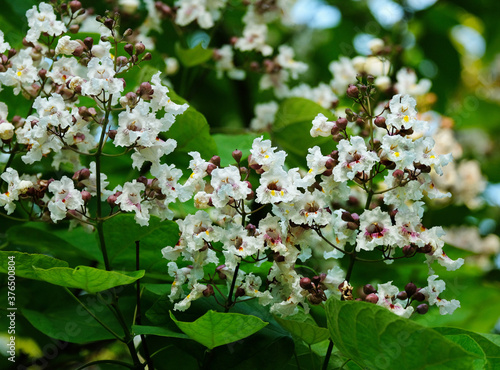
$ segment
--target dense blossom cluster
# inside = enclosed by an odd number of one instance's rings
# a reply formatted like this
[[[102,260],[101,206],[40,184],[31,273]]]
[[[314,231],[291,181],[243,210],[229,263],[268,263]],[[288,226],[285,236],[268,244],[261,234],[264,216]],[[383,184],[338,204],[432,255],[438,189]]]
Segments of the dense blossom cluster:
[[[102,215],[90,216],[89,201],[106,202],[111,208],[110,217],[122,212],[132,212],[138,224],[148,226],[151,216],[172,220],[175,215],[168,205],[193,199],[198,212],[176,220],[181,234],[177,244],[164,247],[162,253],[168,261],[168,272],[174,279],[170,296],[176,310],[186,310],[197,298],[214,295],[214,286],[227,284],[229,294],[225,306],[228,310],[238,297],[256,298],[272,312],[286,316],[337,295],[343,299],[354,299],[349,282],[352,266],[346,272],[336,265],[310,277],[297,266],[320,254],[327,261],[347,257],[354,261],[368,252],[388,264],[397,259],[424,254],[430,275],[426,287],[405,289],[405,294],[389,282],[367,290],[361,298],[385,307],[406,318],[414,312],[425,313],[425,306],[412,307],[413,300],[438,306],[441,313],[452,313],[460,304],[440,297],[446,285],[432,270],[434,261],[451,271],[461,267],[463,259],[453,260],[445,254],[442,227],[426,228],[422,223],[424,199],[449,197],[435,185],[452,155],[435,151],[428,123],[417,112],[415,98],[428,92],[431,82],[417,79],[414,71],[404,68],[397,72],[394,87],[388,75],[392,65],[383,55],[340,59],[329,64],[333,77],[329,84],[290,86],[309,66],[295,59],[294,49],[284,44],[275,49],[267,43],[268,23],[278,19],[289,23],[289,0],[271,2],[248,1],[242,35],[217,49],[213,55],[217,76],[244,79],[246,70],[235,63],[234,52],[256,52],[267,59],[246,69],[262,73],[259,84],[261,90],[272,89],[277,100],[298,96],[314,101],[325,109],[333,109],[344,94],[362,107],[357,114],[348,108],[345,116],[333,121],[320,112],[314,119],[309,133],[313,137],[329,137],[337,142],[336,150],[325,153],[319,145],[309,148],[305,160],[307,168],[289,168],[286,153],[262,137],[255,139],[246,163],[240,151],[233,152],[234,164],[223,168],[217,155],[208,161],[197,152],[190,152],[189,177],[184,181],[182,170],[163,162],[163,157],[175,151],[178,142],[166,136],[177,117],[186,111],[189,105],[172,102],[158,72],[138,86],[128,89],[122,75],[150,57],[142,43],[126,43],[126,33],[118,34],[116,18],[101,19],[101,25],[111,32],[96,43],[91,37],[76,41],[63,34],[80,15],[80,9],[70,9],[66,21],[57,20],[53,7],[45,2],[27,12],[29,27],[24,49],[13,53],[0,31],[0,53],[9,52],[0,74],[0,82],[34,101],[28,117],[8,120],[8,107],[0,102],[0,140],[10,153],[22,146],[22,161],[30,165],[51,155],[53,168],[59,169],[62,163],[73,167],[74,175],[53,179],[21,174],[8,166],[1,176],[7,191],[0,194],[0,204],[10,216],[20,202],[30,201],[35,215],[55,223],[67,218],[91,225],[103,223]],[[202,28],[211,28],[221,15],[225,0],[177,0],[175,10],[148,1],[149,21],[153,25],[162,16],[170,15],[181,28],[195,22]],[[106,174],[101,173],[100,159],[110,145],[131,154],[133,169],[145,169],[145,175],[110,189]],[[270,130],[280,106],[276,100],[256,105],[251,127],[260,131]],[[391,99],[371,108],[376,90],[394,92]],[[265,278],[245,269],[246,265],[266,266]],[[118,43],[123,42],[127,56],[118,56]],[[367,205],[354,210],[349,204],[365,200]],[[121,6],[133,9],[133,4],[120,1]],[[93,158],[86,167],[83,157]],[[384,45],[371,43],[374,50]],[[49,44],[41,41],[51,35]],[[82,105],[90,99],[92,106]]]

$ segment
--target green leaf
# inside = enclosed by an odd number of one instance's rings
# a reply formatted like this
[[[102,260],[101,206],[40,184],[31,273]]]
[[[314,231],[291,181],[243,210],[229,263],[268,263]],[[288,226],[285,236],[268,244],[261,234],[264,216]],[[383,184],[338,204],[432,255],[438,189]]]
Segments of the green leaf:
[[[298,314],[294,315],[287,319],[280,318],[275,316],[275,320],[285,329],[295,336],[301,339],[306,343],[310,345],[321,342],[329,338],[330,336],[328,329],[320,327],[316,324],[312,318],[301,311]]]
[[[189,339],[189,336],[183,333],[175,332],[167,328],[163,327],[154,326],[136,325],[132,325],[132,329],[135,335],[142,335],[140,334],[149,335],[154,335],[166,337]]]
[[[173,162],[180,168],[187,168],[192,157],[188,155],[190,151],[198,151],[202,158],[209,160],[212,156],[217,154],[217,147],[215,142],[210,133],[210,128],[204,115],[191,106],[182,114],[177,116],[175,122],[167,133],[168,137],[177,140],[177,146],[174,152],[171,156]],[[171,94],[172,100],[179,104],[185,100],[181,99],[175,99],[173,94]]]
[[[305,165],[305,158],[308,152],[308,148],[318,145],[327,153],[331,151],[335,147],[333,142],[330,137],[311,137],[310,132],[313,119],[320,113],[324,114],[329,120],[334,120],[333,114],[316,103],[304,98],[288,98],[281,103],[277,113],[275,122],[272,128],[273,132],[273,136],[276,141],[289,155],[288,160],[292,160],[292,165]]]
[[[201,64],[210,60],[213,54],[213,49],[206,49],[202,47],[201,43],[190,49],[186,49],[181,46],[178,41],[175,45],[175,49],[176,53],[179,58],[180,62],[186,67],[193,67],[197,65]]]
[[[2,261],[0,265],[0,272],[7,273],[10,259],[7,257],[14,257],[13,261],[15,262],[15,276],[33,279],[38,279],[37,274],[33,267],[48,269],[54,267],[68,267],[68,263],[64,261],[56,259],[52,257],[40,254],[31,254],[14,251],[0,251],[0,260]]]
[[[477,342],[470,336],[466,334],[458,334],[454,335],[446,335],[446,338],[452,341],[460,346],[467,351],[475,354],[480,358],[474,359],[473,369],[481,370],[485,368],[486,361],[486,357],[484,352]]]
[[[112,218],[104,223],[104,232],[110,264],[114,268],[121,268],[131,270],[135,269],[136,263],[136,246],[135,241],[140,241],[140,268],[147,270],[153,269],[154,265],[159,265],[162,271],[166,271],[167,260],[162,258],[161,249],[168,245],[175,245],[179,237],[178,225],[174,222],[170,221],[161,221],[156,217],[151,217],[149,225],[144,227],[137,224],[132,214],[123,214]]]
[[[432,329],[426,328],[407,319],[401,318],[382,307],[365,302],[349,301],[342,302],[333,297],[326,302],[328,325],[332,339],[339,350],[343,355],[351,359],[363,368],[371,368],[437,369],[442,368],[470,369],[477,355],[470,353]]]
[[[72,343],[85,343],[116,338],[112,334],[103,327],[80,305],[69,297],[66,292],[61,292],[59,299],[52,302],[46,302],[46,307],[42,310],[37,310],[30,308],[23,308],[21,311],[23,315],[36,329],[52,338]],[[122,336],[123,330],[113,313],[105,304],[112,298],[105,295],[100,298],[90,294],[79,297],[82,302],[103,322],[117,334]],[[136,298],[129,296],[120,297],[119,304],[127,322],[131,322],[135,305]],[[46,293],[42,290],[34,295],[33,299],[43,300]]]
[[[486,334],[480,334],[463,329],[447,327],[441,327],[433,329],[441,334],[446,336],[467,350],[472,351],[474,344],[465,342],[462,344],[453,338],[456,337],[466,336],[472,339],[477,347],[478,345],[483,353],[483,357],[486,359],[486,364],[484,368],[489,369],[495,369],[500,368],[500,339],[499,341],[500,335]],[[496,339],[499,342],[495,342]],[[467,348],[471,346],[471,349]]]
[[[24,226],[15,226],[7,229],[7,240],[12,247],[23,247],[23,251],[28,252],[34,252],[48,254],[62,259],[69,262],[72,265],[81,264],[87,262],[86,259],[92,259],[92,255],[77,250],[68,242],[51,232],[38,227]]]
[[[90,293],[94,293],[109,289],[118,286],[132,283],[144,276],[145,271],[143,270],[128,272],[124,272],[120,273],[115,271],[108,271],[86,266],[79,266],[74,269],[66,267],[56,267],[45,269],[33,267],[33,271],[36,275],[36,279],[45,281],[49,283],[70,288],[75,288],[82,289]]]
[[[222,313],[211,310],[194,322],[183,322],[176,320],[175,316],[170,311],[170,316],[177,326],[192,339],[200,343],[210,349],[226,344],[238,341],[247,337],[257,332],[269,324],[256,317],[251,315],[245,315],[234,313]]]
[[[221,134],[216,134],[212,136],[217,146],[218,152],[221,159],[221,166],[235,165],[237,163],[232,156],[232,152],[237,149],[243,151],[242,160],[244,160],[249,156],[253,141],[257,138],[263,135],[259,134],[250,133],[246,134],[235,135]]]

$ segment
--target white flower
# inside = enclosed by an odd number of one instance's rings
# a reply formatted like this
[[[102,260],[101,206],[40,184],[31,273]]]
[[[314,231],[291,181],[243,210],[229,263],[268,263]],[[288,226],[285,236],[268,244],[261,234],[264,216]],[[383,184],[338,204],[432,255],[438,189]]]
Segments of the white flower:
[[[417,83],[417,77],[415,71],[411,69],[407,68],[401,68],[396,75],[397,81],[395,85],[395,88],[398,93],[403,95],[408,94],[412,96],[417,97],[426,93],[430,90],[431,85],[431,81],[427,79],[421,79],[419,83]]]
[[[59,39],[55,51],[55,55],[63,54],[64,55],[72,55],[76,48],[77,48],[81,45],[78,41],[74,40],[71,40],[70,36],[64,36]]]
[[[165,111],[164,117],[160,118],[161,125],[161,131],[168,131],[168,130],[174,122],[176,116],[183,113],[187,110],[189,106],[185,103],[181,105],[172,102],[168,96],[169,88],[161,84],[160,71],[151,77],[151,83],[153,90],[153,95],[150,104],[152,112],[154,113],[161,109]]]
[[[149,221],[149,212],[150,204],[147,202],[143,202],[141,193],[145,192],[145,186],[143,183],[133,180],[133,182],[129,182],[125,183],[123,187],[122,194],[118,196],[116,202],[120,207],[121,210],[128,212],[135,212],[135,219],[138,224],[142,226],[148,225]]]
[[[396,298],[397,294],[399,293],[399,289],[395,286],[392,285],[392,281],[384,284],[378,284],[378,289],[376,294],[378,297],[377,305],[385,307],[397,315],[402,317],[409,318],[415,309],[411,305],[405,308]]]
[[[374,250],[377,245],[384,245],[388,246],[398,244],[397,233],[392,225],[390,217],[388,213],[384,212],[378,207],[372,210],[365,210],[360,216],[360,231],[357,237],[356,251],[365,250],[370,251]]]
[[[273,48],[266,44],[266,40],[268,29],[265,24],[247,24],[243,31],[243,37],[239,38],[235,44],[235,48],[244,51],[248,51],[255,50],[259,52],[264,56],[268,56],[272,54]]]
[[[274,167],[269,171],[265,172],[260,179],[260,185],[256,190],[256,201],[261,204],[284,202],[292,202],[300,193],[294,183],[296,178],[301,176],[292,170],[288,172],[279,167]]]
[[[214,190],[212,196],[212,202],[215,207],[222,207],[228,204],[231,198],[237,201],[240,200],[245,200],[247,196],[252,192],[245,181],[241,181],[241,175],[238,167],[232,166],[224,168],[217,168],[212,171],[211,176],[211,184]]]
[[[82,94],[89,96],[96,96],[104,92],[108,94],[116,94],[120,93],[124,90],[123,81],[120,79],[114,78],[115,73],[114,64],[111,58],[107,57],[99,58],[95,57],[90,60],[87,67],[89,71],[87,75],[88,81],[82,85]]]
[[[245,71],[240,69],[235,68],[234,61],[234,53],[233,49],[231,45],[223,45],[222,47],[214,51],[215,67],[217,71],[217,78],[222,78],[224,72],[227,72],[227,76],[232,79],[237,80],[243,80],[246,75]]]
[[[278,54],[275,59],[275,61],[281,68],[285,69],[290,72],[290,74],[293,79],[297,79],[299,74],[303,73],[308,70],[308,65],[302,62],[297,62],[299,61],[294,60],[294,56],[295,52],[292,48],[286,45],[281,45],[278,50]]]
[[[118,116],[118,129],[113,143],[117,146],[121,146],[130,147],[128,146],[150,147],[157,144],[157,137],[161,129],[161,123],[154,114],[150,113],[150,104],[142,100],[133,109],[127,106],[125,111],[121,112]]]
[[[174,306],[174,310],[183,311],[187,310],[190,306],[192,301],[193,301],[202,297],[203,295],[203,291],[207,289],[207,286],[202,284],[196,283],[195,283],[192,288],[191,292],[181,301],[175,304]]]
[[[82,71],[82,67],[78,63],[75,58],[70,58],[62,57],[54,62],[51,70],[47,72],[47,76],[51,78],[56,84],[65,85],[76,77],[80,78],[79,76]]]
[[[0,72],[0,81],[3,85],[10,86],[14,86],[14,94],[17,95],[21,90],[21,86],[26,85],[24,86],[30,85],[38,79],[38,71],[34,64],[31,53],[33,49],[29,46],[28,48],[22,49],[14,56],[10,60],[12,66],[4,72]]]
[[[164,141],[158,137],[157,137],[151,145],[147,147],[143,146],[135,147],[134,152],[131,156],[133,160],[132,167],[135,168],[140,169],[145,161],[148,161],[152,163],[152,167],[156,167],[160,164],[160,159],[165,155],[167,155],[173,152],[177,145],[177,142],[173,139],[168,139]]]
[[[347,87],[350,83],[354,83],[356,80],[357,71],[355,69],[352,62],[349,58],[345,57],[340,57],[338,61],[331,62],[329,66],[329,69],[334,77],[330,83],[332,87],[337,94],[344,95]]]
[[[381,157],[385,157],[396,164],[396,168],[401,170],[408,169],[413,170],[414,168],[413,164],[416,159],[416,153],[418,148],[415,142],[409,138],[403,137],[399,135],[392,135],[394,136],[385,135],[382,139],[381,149],[382,149]]]
[[[439,277],[436,275],[432,275],[428,277],[428,286],[419,291],[424,294],[428,300],[430,305],[435,305],[439,307],[440,313],[442,315],[448,314],[452,314],[456,309],[460,307],[460,302],[454,299],[450,301],[440,298],[439,294],[443,292],[446,286],[444,280],[435,280]]]
[[[4,35],[4,34],[0,29],[0,53],[3,53],[11,48],[10,44],[7,42],[5,42]]]
[[[48,189],[55,196],[48,202],[48,208],[50,212],[51,219],[56,222],[65,218],[68,210],[79,210],[84,204],[81,193],[74,188],[73,180],[65,176],[63,176],[60,181],[56,180],[50,183]]]
[[[321,113],[319,113],[312,122],[313,126],[310,131],[310,136],[315,137],[321,136],[326,137],[331,136],[331,131],[334,126],[335,126],[335,122],[329,121],[328,122],[328,118]]]
[[[250,125],[251,129],[257,131],[266,130],[270,128],[275,121],[275,117],[279,107],[275,101],[271,101],[267,103],[256,104],[254,111],[255,117],[251,121]]]
[[[42,1],[39,6],[39,11],[35,5],[25,13],[28,20],[28,23],[30,28],[26,36],[26,40],[33,43],[36,43],[42,33],[46,33],[51,36],[57,36],[67,31],[63,22],[57,20],[52,6]]]
[[[298,200],[294,204],[295,209],[290,218],[291,221],[296,224],[304,224],[312,226],[326,226],[331,219],[331,215],[328,211],[328,200],[325,195],[325,194],[316,189],[312,192],[307,192],[301,195]]]
[[[349,141],[345,139],[341,140],[337,146],[337,149],[339,153],[339,162],[334,168],[332,172],[336,182],[352,180],[357,173],[365,171],[368,175],[373,166],[379,159],[375,153],[367,150],[366,144],[363,138],[359,136],[353,136]]]
[[[185,26],[196,20],[200,27],[206,29],[213,27],[215,21],[220,18],[220,9],[225,5],[226,1],[224,0],[177,0],[175,4],[179,7],[176,13],[176,17],[175,22],[181,26]]]
[[[15,210],[16,206],[13,202],[18,200],[20,195],[25,194],[29,188],[33,186],[33,182],[26,180],[20,180],[18,173],[15,169],[8,167],[0,177],[0,178],[6,182],[8,187],[6,193],[0,193],[0,207],[4,207],[8,215],[10,214]]]
[[[251,165],[254,164],[261,166],[262,170],[267,171],[274,167],[279,167],[283,165],[285,161],[286,153],[283,151],[274,152],[278,148],[270,146],[272,145],[271,140],[263,140],[262,136],[259,138],[254,139],[251,150],[250,151],[252,156],[251,161]]]
[[[387,115],[387,124],[398,130],[404,127],[406,129],[414,128],[415,129],[419,129],[424,126],[425,126],[425,122],[417,119],[417,113],[415,108],[416,104],[416,100],[409,95],[405,95],[397,94],[391,99],[390,103],[390,111],[392,112]]]

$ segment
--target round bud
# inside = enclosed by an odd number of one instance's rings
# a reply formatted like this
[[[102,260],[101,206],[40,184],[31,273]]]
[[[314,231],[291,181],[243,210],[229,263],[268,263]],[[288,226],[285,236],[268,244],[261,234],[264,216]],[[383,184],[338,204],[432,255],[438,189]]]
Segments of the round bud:
[[[209,162],[214,164],[215,166],[220,167],[220,162],[221,160],[219,156],[216,155],[212,157],[209,161]]]
[[[359,95],[359,90],[355,85],[351,84],[348,87],[346,92],[347,96],[353,99],[357,99]]]
[[[232,153],[232,157],[234,158],[237,163],[239,163],[241,160],[243,154],[241,150],[234,150]]]
[[[72,55],[76,57],[80,57],[83,53],[84,52],[84,48],[83,46],[79,46],[73,51]]]
[[[74,34],[78,33],[80,28],[80,26],[76,24],[70,26],[69,31]]]
[[[209,163],[207,166],[206,172],[210,175],[211,175],[212,171],[218,167],[212,163]]]
[[[113,19],[109,18],[106,18],[104,22],[103,21],[104,26],[111,30],[112,30],[115,23]]]
[[[341,117],[336,121],[336,125],[341,129],[339,130],[345,130],[347,126],[348,122],[349,121],[345,118]]]
[[[417,306],[416,311],[420,314],[426,314],[428,312],[429,308],[430,307],[426,304],[421,304]]]
[[[374,123],[377,127],[386,129],[385,128],[387,127],[386,123],[386,119],[384,117],[380,116],[375,118]]]
[[[414,283],[410,282],[405,287],[405,292],[406,292],[408,297],[411,297],[416,293],[417,289],[416,285]]]
[[[140,55],[140,54],[144,53],[145,49],[145,47],[143,43],[139,42],[135,44],[136,55]]]
[[[363,288],[363,292],[368,295],[373,294],[371,293],[375,293],[377,292],[375,288],[370,284],[366,284]]]
[[[108,132],[108,136],[111,140],[115,140],[114,139],[117,133],[117,130],[109,130]]]
[[[370,293],[365,297],[365,301],[376,304],[378,302],[379,298],[375,293]]]
[[[413,256],[415,254],[417,247],[414,245],[406,245],[402,250],[403,254],[407,257]]]
[[[142,59],[144,61],[148,61],[152,59],[152,54],[149,52],[147,52]]]
[[[401,300],[406,300],[408,297],[407,293],[404,291],[402,291],[398,293],[396,297]]]
[[[432,248],[433,249],[431,245],[429,244],[427,244],[423,247],[418,248],[418,252],[421,253],[426,253],[424,254],[432,252]]]
[[[309,302],[314,305],[318,305],[322,303],[323,300],[322,297],[314,294],[309,294],[307,298],[308,298]]]
[[[83,41],[84,44],[89,50],[92,49],[94,42],[93,38],[91,37],[86,37]]]
[[[245,291],[242,287],[238,287],[235,292],[234,294],[235,298],[245,296]]]
[[[417,293],[416,291],[416,293],[412,295],[412,298],[417,301],[421,302],[425,300],[425,298],[424,294],[418,291]]]
[[[127,37],[132,35],[133,34],[133,30],[130,28],[128,28],[128,30],[127,28],[123,34],[123,37]]]
[[[304,278],[300,279],[300,285],[302,289],[308,290],[313,288],[311,279],[307,277],[302,277]]]
[[[124,47],[125,52],[131,56],[133,55],[133,48],[134,48],[132,44],[126,44]]]
[[[84,202],[84,203],[88,203],[90,201],[91,197],[91,196],[90,192],[89,192],[85,190],[84,189],[81,193],[82,198]]]
[[[211,285],[207,285],[207,288],[202,292],[205,297],[208,297],[215,294],[214,291],[213,287]]]
[[[80,1],[74,0],[75,1],[70,1],[69,4],[71,11],[74,13],[81,9],[82,7],[82,5]]]

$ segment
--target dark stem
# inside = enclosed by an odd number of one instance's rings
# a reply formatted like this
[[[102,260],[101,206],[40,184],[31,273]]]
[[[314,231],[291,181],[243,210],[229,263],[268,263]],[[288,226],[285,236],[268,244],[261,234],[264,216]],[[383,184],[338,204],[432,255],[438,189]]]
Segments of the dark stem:
[[[228,300],[225,308],[225,312],[227,313],[234,303],[233,298],[233,294],[240,266],[240,263],[238,263],[235,269],[233,276],[233,281],[232,279],[230,290],[228,296]]]
[[[333,348],[334,344],[332,340],[333,339],[329,339],[329,344],[323,364],[322,369],[322,370],[326,370],[328,367],[329,362]]]
[[[137,325],[141,325],[141,297],[140,278],[136,282],[137,287],[136,292],[136,299],[137,303],[136,304],[137,309],[136,312],[136,318],[135,322]],[[142,334],[140,335],[145,357],[148,365],[148,369],[152,370],[154,369],[153,362],[150,355],[149,348],[147,344],[145,335]],[[140,270],[140,241],[136,241],[136,270]]]
[[[355,250],[353,250],[351,255],[350,256],[350,262],[346,276],[345,280],[348,282],[349,282],[351,277],[355,261],[356,261],[356,254]]]

